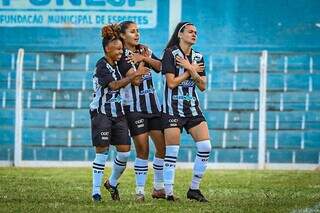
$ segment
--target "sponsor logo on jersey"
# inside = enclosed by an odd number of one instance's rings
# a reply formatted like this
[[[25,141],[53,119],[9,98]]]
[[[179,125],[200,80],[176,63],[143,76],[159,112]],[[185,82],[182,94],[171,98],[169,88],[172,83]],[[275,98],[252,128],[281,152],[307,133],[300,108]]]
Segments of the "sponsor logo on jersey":
[[[174,100],[180,100],[189,101],[187,102],[195,101],[196,99],[196,98],[189,94],[185,94],[187,95],[173,95],[172,98]]]
[[[151,93],[154,93],[155,89],[151,87],[152,88],[140,91],[140,93],[138,94],[143,95]]]
[[[147,73],[149,74],[143,75],[142,74],[141,81],[143,81],[152,79],[152,77],[151,72]]]
[[[184,80],[186,81],[182,81],[179,85],[179,86],[186,87],[194,87],[195,83],[193,80]]]
[[[119,93],[119,90],[108,90],[108,94],[112,95],[113,94]]]
[[[116,102],[117,103],[121,103],[122,99],[120,95],[117,96],[117,97],[109,99],[109,100],[105,102],[107,103],[111,103]]]

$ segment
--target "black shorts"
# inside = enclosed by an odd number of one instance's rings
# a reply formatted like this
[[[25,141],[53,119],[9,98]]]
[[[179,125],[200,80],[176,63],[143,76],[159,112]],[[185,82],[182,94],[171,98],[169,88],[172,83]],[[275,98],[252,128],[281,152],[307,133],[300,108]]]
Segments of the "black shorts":
[[[154,115],[150,114],[143,113],[137,112],[126,112],[126,119],[127,119],[131,137],[139,135],[148,132],[152,130],[162,130],[161,119],[161,115],[159,114]]]
[[[196,126],[201,123],[201,122],[206,121],[203,115],[202,114],[197,116],[191,117],[186,117],[174,116],[167,114],[163,113],[162,116],[162,125],[163,129],[172,128],[179,128],[182,133],[183,129],[184,128],[187,132],[189,135],[189,129]]]
[[[119,117],[115,118],[114,117],[110,117],[104,114],[90,111],[91,119],[91,130],[92,142],[93,146],[109,146],[109,144],[114,145],[131,145],[131,142],[128,135],[128,127],[127,122],[124,116]]]

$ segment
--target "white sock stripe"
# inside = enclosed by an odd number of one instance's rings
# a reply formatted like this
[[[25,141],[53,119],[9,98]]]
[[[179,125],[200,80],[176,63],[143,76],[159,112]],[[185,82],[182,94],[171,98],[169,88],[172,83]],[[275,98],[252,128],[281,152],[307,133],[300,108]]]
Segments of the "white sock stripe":
[[[172,161],[176,162],[178,160],[176,159],[172,159],[168,158],[167,160],[167,157],[164,161],[164,163],[167,161]]]
[[[202,152],[198,151],[197,153],[202,154],[210,154],[210,152]]]
[[[115,157],[114,163],[118,165],[119,166],[126,166],[126,162],[124,163],[120,161],[116,158]]]
[[[120,164],[115,161],[114,162],[115,164],[120,167],[126,167],[126,164]]]
[[[122,164],[126,164],[128,162],[120,160],[116,157],[115,159],[118,163]]]
[[[133,166],[136,168],[148,168],[148,165],[144,166],[136,165]]]
[[[197,154],[198,157],[205,158],[209,158],[210,155]]]
[[[104,171],[104,168],[102,168],[93,166],[91,167],[95,170]]]
[[[176,160],[165,159],[165,163],[169,163],[167,162],[175,164],[176,162]]]
[[[148,169],[135,169],[135,173],[139,172],[143,172],[145,175],[148,171]]]
[[[211,154],[207,154],[197,153],[197,155],[208,156]]]
[[[165,156],[164,160],[166,160],[166,158],[177,159],[177,156]]]
[[[98,166],[93,164],[92,167],[93,168],[100,169],[104,169],[106,167],[104,166]]]
[[[93,162],[93,165],[102,167],[106,166],[103,164],[99,164],[95,162]]]
[[[134,170],[137,171],[148,171],[148,167],[142,167],[144,168],[138,167],[134,167]]]
[[[163,170],[163,168],[157,168],[153,167],[154,170],[158,170],[159,171]]]

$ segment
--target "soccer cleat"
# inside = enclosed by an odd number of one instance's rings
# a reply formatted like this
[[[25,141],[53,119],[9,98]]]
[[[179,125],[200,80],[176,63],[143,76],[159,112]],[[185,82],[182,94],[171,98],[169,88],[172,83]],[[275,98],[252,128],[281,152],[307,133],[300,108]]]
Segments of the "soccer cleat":
[[[191,200],[195,200],[201,202],[209,202],[202,194],[200,190],[198,189],[189,189],[187,193],[187,198]]]
[[[166,198],[164,189],[160,189],[158,190],[154,189],[152,193],[152,198],[155,199],[165,199]]]
[[[118,184],[115,186],[110,185],[109,180],[106,180],[104,184],[104,188],[105,187],[108,192],[109,190],[112,200],[116,201],[120,201],[119,193],[117,188],[119,184]]]
[[[139,203],[141,202],[141,203],[145,201],[145,197],[144,194],[136,194],[135,201]]]
[[[166,196],[166,200],[172,202],[180,201],[179,200],[179,198],[172,195],[168,195],[170,196]]]
[[[92,200],[95,202],[100,202],[101,200],[101,195],[99,194],[95,194],[92,196]]]

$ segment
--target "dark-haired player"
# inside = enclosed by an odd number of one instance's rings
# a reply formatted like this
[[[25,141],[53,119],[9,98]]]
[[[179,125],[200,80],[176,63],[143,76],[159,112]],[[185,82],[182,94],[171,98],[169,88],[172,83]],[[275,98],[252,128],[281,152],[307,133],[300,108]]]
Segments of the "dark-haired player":
[[[209,138],[208,126],[199,106],[199,100],[195,89],[197,87],[203,92],[206,87],[206,81],[203,56],[191,48],[196,43],[197,35],[196,27],[192,23],[186,22],[182,22],[177,25],[173,34],[166,47],[162,62],[162,69],[164,77],[163,113],[162,117],[166,147],[166,153],[164,161],[164,182],[167,201],[174,201],[177,199],[173,193],[176,160],[177,160],[180,142],[180,135],[183,128],[191,135],[195,142],[197,149],[197,153],[194,164],[193,171],[193,175],[190,187],[187,193],[187,198],[196,200],[202,202],[207,202],[207,200],[200,191],[199,185],[206,169],[208,160],[211,150],[211,144]]]
[[[150,135],[155,145],[156,151],[153,159],[154,177],[154,189],[152,193],[152,198],[165,198],[163,179],[163,162],[165,145],[161,125],[161,107],[152,79],[153,73],[149,72],[127,86],[124,91],[126,103],[124,105],[126,117],[127,118],[131,136],[134,142],[136,150],[136,157],[134,165],[136,180],[136,201],[144,201],[145,194],[144,190],[148,168],[149,146],[148,140]],[[161,61],[152,53],[150,49],[145,46],[139,44],[140,34],[137,24],[131,21],[125,21],[120,24],[120,35],[123,41],[124,47],[124,53],[122,58],[119,63],[120,72],[125,76],[131,75],[136,70],[138,66],[143,65],[152,68],[155,72],[159,73],[161,68]]]

